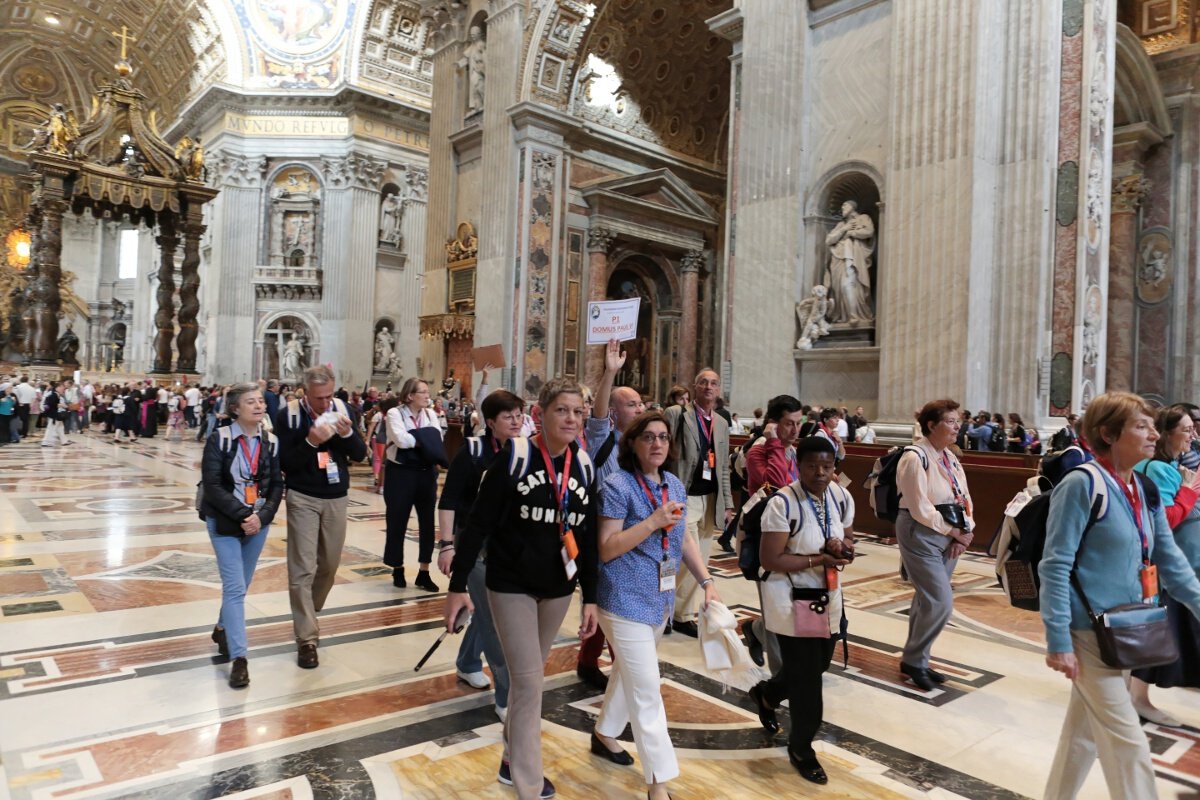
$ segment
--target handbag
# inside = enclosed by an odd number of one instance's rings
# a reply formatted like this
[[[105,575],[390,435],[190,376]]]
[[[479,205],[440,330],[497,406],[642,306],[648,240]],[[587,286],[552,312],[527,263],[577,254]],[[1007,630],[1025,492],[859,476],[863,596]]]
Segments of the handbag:
[[[1096,614],[1082,589],[1074,567],[1070,576],[1072,584],[1080,595],[1097,639],[1101,658],[1107,666],[1118,669],[1139,669],[1169,664],[1179,659],[1178,643],[1169,622],[1166,607],[1141,603],[1122,604]]]
[[[826,589],[812,588],[800,588],[792,586],[792,601],[794,621],[794,635],[799,638],[821,638],[828,639],[831,635],[828,615],[829,593]]]
[[[964,507],[958,503],[945,503],[934,505],[935,509],[946,523],[951,527],[966,530],[967,526],[965,511]]]

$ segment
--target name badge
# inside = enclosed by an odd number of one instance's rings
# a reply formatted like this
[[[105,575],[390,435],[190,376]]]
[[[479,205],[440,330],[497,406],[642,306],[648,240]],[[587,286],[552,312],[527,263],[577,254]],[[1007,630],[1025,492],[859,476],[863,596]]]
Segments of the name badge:
[[[703,480],[707,481],[712,480],[713,474],[712,468],[706,463],[702,466],[702,476]]]
[[[340,482],[340,475],[336,461],[329,459],[325,470],[327,475],[327,479],[330,484],[336,484]]]
[[[1159,592],[1157,573],[1157,566],[1152,564],[1143,566],[1140,572],[1141,585],[1143,598],[1143,602],[1148,603],[1156,603]]]
[[[839,574],[837,568],[831,565],[825,567],[825,577],[826,587],[829,591],[833,591],[839,589]]]
[[[561,555],[563,562],[566,576],[568,580],[573,580],[577,573],[577,567],[574,559],[569,556],[566,546],[561,549]]]
[[[567,554],[568,558],[573,561],[579,554],[579,550],[572,531],[568,530],[563,537],[562,541],[564,550]]]
[[[321,469],[327,469],[330,463],[330,455],[328,451],[318,451],[317,456],[318,467]]]
[[[253,506],[258,499],[258,488],[257,484],[246,484],[244,487],[244,492],[245,504]]]
[[[672,562],[668,561],[659,561],[659,591],[662,592],[674,591],[676,587],[677,566]]]

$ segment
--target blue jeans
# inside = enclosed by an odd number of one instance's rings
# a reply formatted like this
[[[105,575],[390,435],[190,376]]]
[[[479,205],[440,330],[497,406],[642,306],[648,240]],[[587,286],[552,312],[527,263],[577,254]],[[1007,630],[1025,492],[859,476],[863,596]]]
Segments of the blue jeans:
[[[484,562],[478,561],[468,577],[468,593],[474,606],[474,612],[471,623],[466,629],[456,662],[456,669],[465,673],[482,672],[481,653],[485,655],[492,670],[496,705],[506,709],[508,705],[509,683],[508,670],[493,621],[486,588],[486,571]]]
[[[210,516],[207,521],[209,534],[217,560],[222,583],[222,602],[218,624],[225,630],[231,658],[247,657],[247,641],[244,604],[246,595],[268,534],[269,526],[264,526],[256,535],[240,537],[216,534],[216,520]]]
[[[19,443],[21,439],[21,423],[18,415],[14,414],[2,418],[3,424],[0,428],[0,433],[7,433],[7,441],[10,443]]]

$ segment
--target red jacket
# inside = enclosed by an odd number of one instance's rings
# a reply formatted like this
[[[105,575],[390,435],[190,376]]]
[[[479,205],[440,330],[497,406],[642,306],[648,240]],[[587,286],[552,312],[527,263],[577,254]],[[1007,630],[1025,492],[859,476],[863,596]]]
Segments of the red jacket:
[[[793,482],[798,476],[795,464],[794,453],[790,458],[782,441],[777,438],[761,438],[747,451],[746,458],[747,486],[749,494],[753,494],[765,483],[769,483],[772,487],[781,488]]]

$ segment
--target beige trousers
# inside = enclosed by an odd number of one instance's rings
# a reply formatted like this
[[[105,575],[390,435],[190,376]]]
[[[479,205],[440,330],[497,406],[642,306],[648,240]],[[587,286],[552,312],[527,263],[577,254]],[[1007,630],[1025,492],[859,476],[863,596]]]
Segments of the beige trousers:
[[[316,615],[323,607],[335,580],[345,540],[347,519],[348,497],[320,499],[290,489],[286,496],[287,540],[287,559],[290,601],[293,617],[295,638],[298,644],[319,642],[319,626]]]
[[[496,592],[489,590],[487,594],[494,623],[508,669],[510,682],[508,711],[504,729],[505,750],[504,759],[509,762],[511,778],[519,800],[538,800],[543,786],[543,771],[541,742],[542,695],[545,665],[555,638],[570,606],[571,597],[539,599],[527,594]]]
[[[712,494],[705,496],[687,496],[687,512],[686,533],[698,544],[702,562],[707,565],[717,523],[715,517],[716,494]],[[696,580],[689,570],[680,568],[677,580],[673,620],[677,622],[696,621],[700,601],[703,595]]]
[[[1129,672],[1110,668],[1102,662],[1096,638],[1091,631],[1072,631],[1071,635],[1075,654],[1079,664],[1079,674],[1073,685],[1066,716],[1044,796],[1049,800],[1070,800],[1076,797],[1094,762],[1098,757],[1111,798],[1150,800],[1157,797],[1154,772],[1147,736],[1133,707],[1128,687]]]

